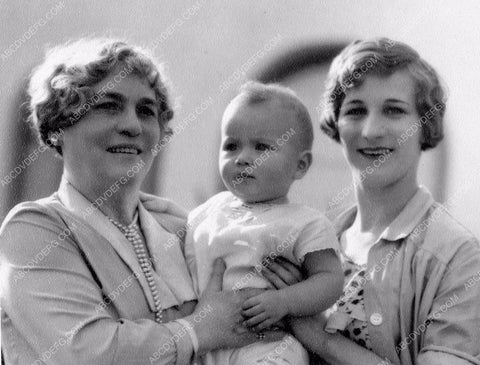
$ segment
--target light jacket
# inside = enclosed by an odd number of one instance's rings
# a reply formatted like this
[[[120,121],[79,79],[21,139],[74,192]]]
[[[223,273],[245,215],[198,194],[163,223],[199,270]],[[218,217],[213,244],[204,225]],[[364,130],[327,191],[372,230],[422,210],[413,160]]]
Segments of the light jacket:
[[[480,364],[480,247],[477,239],[466,229],[453,219],[446,209],[434,201],[431,195],[425,188],[421,188],[368,252],[368,274],[364,289],[365,310],[372,347],[375,353],[395,364],[408,365],[418,364],[431,365]],[[356,214],[356,206],[339,217],[336,222],[338,238],[352,224]]]
[[[154,302],[144,275],[129,241],[109,222],[107,218],[64,179],[58,192],[45,199],[19,204],[7,216],[0,230],[0,258],[2,313],[2,345],[6,364],[172,364],[189,364],[192,356],[192,344],[188,334],[179,323],[158,324],[153,321]],[[167,200],[144,196],[145,202],[139,202],[139,215],[141,227],[155,267],[154,274],[163,308],[170,308],[163,313],[165,322],[190,314],[194,307],[195,296],[179,242],[174,233],[181,232],[186,217],[183,211]],[[181,310],[176,306],[187,303]]]

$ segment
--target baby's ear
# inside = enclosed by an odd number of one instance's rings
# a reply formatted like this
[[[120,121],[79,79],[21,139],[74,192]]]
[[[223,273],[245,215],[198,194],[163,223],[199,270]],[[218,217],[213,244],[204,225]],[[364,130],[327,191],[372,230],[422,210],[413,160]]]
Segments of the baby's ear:
[[[304,177],[311,165],[312,161],[312,154],[310,150],[306,150],[302,152],[301,152],[299,156],[297,165],[297,169],[294,176],[295,179],[300,179]]]

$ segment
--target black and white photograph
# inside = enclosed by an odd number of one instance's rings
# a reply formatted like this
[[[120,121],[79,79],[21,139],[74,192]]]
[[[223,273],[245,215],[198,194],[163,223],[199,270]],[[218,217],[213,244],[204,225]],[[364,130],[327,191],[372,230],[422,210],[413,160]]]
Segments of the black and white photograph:
[[[0,259],[1,365],[153,365],[480,365],[480,121],[480,2],[473,0],[337,0],[177,0],[32,0],[0,0],[0,157]]]

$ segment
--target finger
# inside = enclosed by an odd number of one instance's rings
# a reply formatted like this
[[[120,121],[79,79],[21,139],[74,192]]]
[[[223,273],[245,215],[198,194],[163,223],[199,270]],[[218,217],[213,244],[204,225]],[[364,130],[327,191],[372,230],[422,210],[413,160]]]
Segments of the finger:
[[[265,329],[270,328],[275,322],[274,320],[270,319],[266,319],[266,320],[260,323],[256,326],[254,327],[254,331],[256,332],[261,331]]]
[[[222,290],[223,276],[225,269],[225,264],[222,259],[216,259],[214,262],[212,271],[210,277],[209,281],[204,292],[217,292]]]
[[[259,304],[260,303],[256,296],[244,301],[244,303],[242,305],[242,309],[245,310],[249,309]]]
[[[284,259],[277,259],[269,264],[268,268],[272,271],[276,273],[281,276],[284,280],[289,277],[297,278],[301,281],[302,275],[299,269],[294,265],[290,262]]]
[[[249,333],[253,332],[251,331],[246,327],[242,325],[239,325],[233,328],[233,332],[236,334],[241,334]]]
[[[259,306],[255,306],[248,309],[249,310],[244,310],[242,311],[242,315],[246,317],[253,317],[260,314],[264,310]]]
[[[277,257],[275,261],[273,262],[280,265],[292,274],[297,280],[298,281],[302,281],[304,277],[301,271],[300,272],[300,268],[287,259],[283,257]]]
[[[257,296],[261,294],[266,291],[266,289],[252,288],[247,288],[239,291],[239,292],[241,296],[245,301],[252,298]]]
[[[286,283],[275,273],[266,268],[262,269],[262,275],[277,289],[282,289],[287,287],[290,286]]]
[[[272,262],[268,267],[268,269],[278,276],[282,281],[288,285],[295,283],[299,282],[298,281],[294,275],[287,270],[281,265],[275,262]]]
[[[243,324],[247,327],[254,327],[256,326],[268,318],[264,312],[261,313],[245,321],[244,322]]]

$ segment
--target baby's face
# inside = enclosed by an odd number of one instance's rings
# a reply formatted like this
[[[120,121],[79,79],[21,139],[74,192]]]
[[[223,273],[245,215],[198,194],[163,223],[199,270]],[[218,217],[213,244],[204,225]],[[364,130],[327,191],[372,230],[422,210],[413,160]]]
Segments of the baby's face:
[[[234,101],[225,111],[222,122],[220,155],[219,156],[219,168],[224,183],[229,190],[242,201],[250,203],[272,201],[286,196],[293,181],[298,178],[299,158],[301,152],[297,140],[297,123],[293,114],[284,108],[277,101],[271,101],[253,105],[247,105],[241,101]]]

